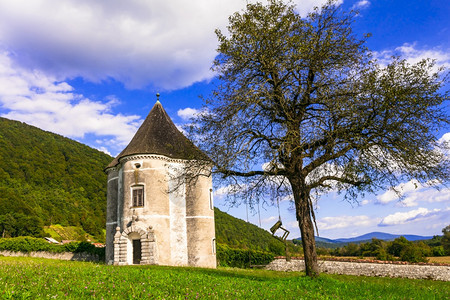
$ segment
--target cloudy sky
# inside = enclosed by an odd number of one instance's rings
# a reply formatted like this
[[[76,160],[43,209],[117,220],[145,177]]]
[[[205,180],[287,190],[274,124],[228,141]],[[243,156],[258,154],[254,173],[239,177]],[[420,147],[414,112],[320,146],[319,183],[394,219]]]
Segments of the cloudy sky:
[[[217,40],[213,31],[217,28],[225,29],[229,15],[245,7],[246,0],[194,0],[189,2],[178,0],[57,0],[0,0],[0,116],[24,122],[71,138],[108,153],[114,156],[125,147],[155,102],[155,92],[161,92],[161,102],[176,124],[182,125],[202,104],[198,96],[209,94],[214,74],[209,70],[216,53]],[[450,222],[450,190],[443,188],[438,191],[410,182],[401,184],[404,200],[400,202],[394,192],[386,191],[360,199],[359,204],[343,203],[342,196],[333,194],[325,196],[317,202],[316,214],[320,235],[329,238],[349,237],[375,231],[404,234],[436,235]],[[358,8],[361,13],[353,26],[359,34],[370,32],[373,36],[367,44],[381,62],[393,55],[400,55],[414,62],[426,57],[435,58],[439,64],[450,68],[450,5],[448,0],[423,1],[389,0],[352,1],[344,0],[341,4],[346,8]],[[278,217],[277,208],[261,207],[261,216],[250,213],[250,221],[267,229]],[[280,205],[283,221],[292,232],[291,237],[300,236],[290,204],[286,201]],[[219,208],[246,220],[245,206],[228,209],[217,194],[215,203]],[[297,0],[297,10],[303,15],[325,0]],[[450,140],[450,128],[443,128],[437,135],[443,140]]]

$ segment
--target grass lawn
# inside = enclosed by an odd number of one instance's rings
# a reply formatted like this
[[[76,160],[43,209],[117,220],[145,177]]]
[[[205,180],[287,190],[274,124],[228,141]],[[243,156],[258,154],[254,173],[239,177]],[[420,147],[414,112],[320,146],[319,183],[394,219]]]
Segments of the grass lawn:
[[[379,299],[450,299],[450,283],[446,282],[392,278],[378,278],[322,274],[317,280],[305,277],[303,273],[291,272],[280,272],[261,270],[246,270],[226,268],[220,268],[216,270],[154,266],[109,266],[101,264],[30,258],[0,257],[0,299],[47,299],[56,298],[83,299],[87,298],[110,299],[195,299],[199,298],[210,299]]]

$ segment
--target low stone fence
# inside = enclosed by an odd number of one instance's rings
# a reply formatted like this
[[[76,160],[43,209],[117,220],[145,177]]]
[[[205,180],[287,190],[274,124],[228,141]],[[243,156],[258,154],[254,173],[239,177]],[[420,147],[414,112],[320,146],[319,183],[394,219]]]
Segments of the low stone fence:
[[[0,251],[0,256],[26,257],[31,257],[44,258],[64,260],[83,261],[99,262],[99,257],[96,255],[82,252],[78,253],[67,252],[57,253],[42,251],[35,251],[27,253],[23,252],[5,251]]]
[[[428,279],[446,281],[450,281],[450,266],[421,265],[411,264],[367,263],[369,262],[352,262],[334,261],[318,260],[319,268],[322,273],[370,276],[393,277],[399,277],[417,279]],[[276,259],[266,266],[266,269],[280,271],[305,271],[304,260],[300,259],[292,259],[289,263],[284,259]]]

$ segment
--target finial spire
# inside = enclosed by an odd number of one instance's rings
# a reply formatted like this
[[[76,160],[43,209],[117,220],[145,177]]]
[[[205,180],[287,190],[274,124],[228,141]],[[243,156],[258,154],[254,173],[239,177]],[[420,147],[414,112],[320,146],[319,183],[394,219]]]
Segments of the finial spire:
[[[157,93],[156,95],[157,99],[157,102],[161,102],[159,101],[160,93]]]

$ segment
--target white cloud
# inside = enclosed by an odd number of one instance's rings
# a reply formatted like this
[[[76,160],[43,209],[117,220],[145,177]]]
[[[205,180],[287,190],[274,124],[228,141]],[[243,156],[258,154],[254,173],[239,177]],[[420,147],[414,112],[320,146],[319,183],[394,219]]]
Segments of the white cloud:
[[[89,100],[82,95],[74,92],[72,87],[65,82],[58,81],[55,77],[48,76],[38,71],[29,71],[14,65],[8,53],[0,53],[0,105],[7,113],[2,114],[3,117],[22,121],[40,128],[73,138],[82,138],[87,134],[94,134],[100,136],[105,136],[113,140],[116,145],[122,147],[127,144],[137,129],[141,117],[134,116],[115,115],[111,113],[112,106],[118,103],[116,98],[110,97],[105,103]]]
[[[450,132],[448,132],[444,134],[443,135],[438,141],[438,142],[442,144],[443,143],[450,143]]]
[[[304,17],[316,7],[320,7],[325,4],[329,0],[293,0],[294,4],[296,4],[296,9],[302,17]],[[341,5],[344,1],[343,0],[339,0],[335,2],[337,5]]]
[[[442,188],[439,190],[432,188],[428,188],[416,193],[412,193],[412,194],[407,196],[404,200],[399,203],[402,206],[410,207],[419,205],[419,202],[435,203],[440,202],[450,202],[450,188]]]
[[[387,226],[400,225],[409,223],[414,222],[423,222],[427,220],[432,219],[444,215],[448,215],[450,208],[444,209],[429,209],[421,207],[417,209],[406,212],[398,212],[387,216],[383,218],[379,225],[380,226]]]
[[[306,178],[306,182],[309,184],[324,176],[332,176],[341,177],[344,175],[342,166],[336,164],[324,163],[318,167],[308,174]],[[324,182],[324,184],[328,185],[333,189],[335,188],[336,182],[332,180],[329,180]]]
[[[180,109],[177,112],[177,114],[182,120],[187,121],[194,117],[201,112],[199,109],[197,109],[186,107],[188,108]]]
[[[113,155],[104,147],[100,147],[96,149],[100,151],[101,151],[111,156]]]
[[[399,201],[397,204],[398,206],[409,207],[418,206],[420,202],[436,203],[437,202],[446,202],[450,201],[450,188],[446,188],[441,186],[439,190],[424,185],[415,180],[412,180],[406,183],[402,183],[394,188],[399,192],[398,196],[393,189],[389,190],[382,194],[377,196],[376,203],[385,205],[393,201]],[[400,201],[399,200],[399,195],[404,198]],[[429,182],[429,184],[435,184],[437,183]]]
[[[450,67],[450,51],[439,48],[425,49],[427,48],[419,49],[415,43],[412,44],[406,43],[398,47],[393,50],[387,50],[380,52],[374,52],[374,56],[378,61],[382,65],[387,65],[392,59],[392,55],[397,55],[405,59],[410,63],[413,64],[428,58],[436,60],[436,69],[442,66],[448,68]]]
[[[392,189],[389,190],[382,194],[377,196],[377,203],[382,204],[386,204],[395,200],[399,200],[399,196],[403,196],[405,193],[413,191],[422,189],[424,185],[420,184],[417,180],[412,180],[406,183],[402,183],[396,186],[394,189],[398,191],[399,195]]]
[[[360,202],[361,207],[362,206],[369,204],[371,201],[366,199]]]
[[[356,216],[349,216],[343,215],[345,216],[328,217],[324,217],[317,221],[317,225],[320,230],[327,230],[344,228],[351,227],[368,227],[377,223],[381,220],[378,218],[373,219],[368,216],[364,215]]]
[[[218,197],[230,194],[236,194],[240,192],[245,186],[246,185],[232,184],[231,185],[223,186],[219,188],[214,191],[214,196],[218,196]]]
[[[216,54],[217,40],[214,31],[217,27],[224,29],[228,22],[228,16],[245,8],[246,0],[197,0],[188,2],[181,0],[127,0],[94,1],[86,0],[37,0],[33,1],[21,0],[0,1],[0,44],[16,54],[22,65],[30,69],[38,69],[48,74],[54,74],[59,81],[80,76],[90,81],[97,82],[113,78],[132,88],[140,88],[149,86],[160,89],[175,89],[188,86],[195,82],[206,80],[212,78],[211,64]],[[320,5],[326,1],[299,1],[299,12],[307,12],[315,5]]]
[[[443,154],[450,158],[450,132],[448,132],[444,134],[443,135],[438,141],[438,142],[441,146],[441,148],[443,152]]]
[[[293,230],[294,229],[299,229],[299,225],[298,221],[290,221],[289,223],[288,221],[286,228],[289,229]]]
[[[37,68],[64,78],[79,76],[96,82],[110,78],[123,82],[130,87],[142,87],[150,84],[159,88],[173,89],[190,85],[194,82],[211,78],[210,64],[215,55],[216,41],[214,28],[226,25],[228,15],[242,8],[245,2],[241,0],[224,1],[198,0],[189,2],[156,0],[145,1],[137,0],[122,1],[118,0],[105,1],[69,0],[52,1],[48,0],[28,1],[24,0],[0,1],[0,41],[16,52],[20,61],[30,68]]]
[[[369,3],[371,2],[366,0],[363,0],[359,1],[352,6],[352,9],[363,9],[369,7],[371,3]]]
[[[278,217],[274,216],[270,216],[270,217],[262,219],[261,222],[261,223],[265,224],[266,223],[273,223],[277,221],[278,219]]]

